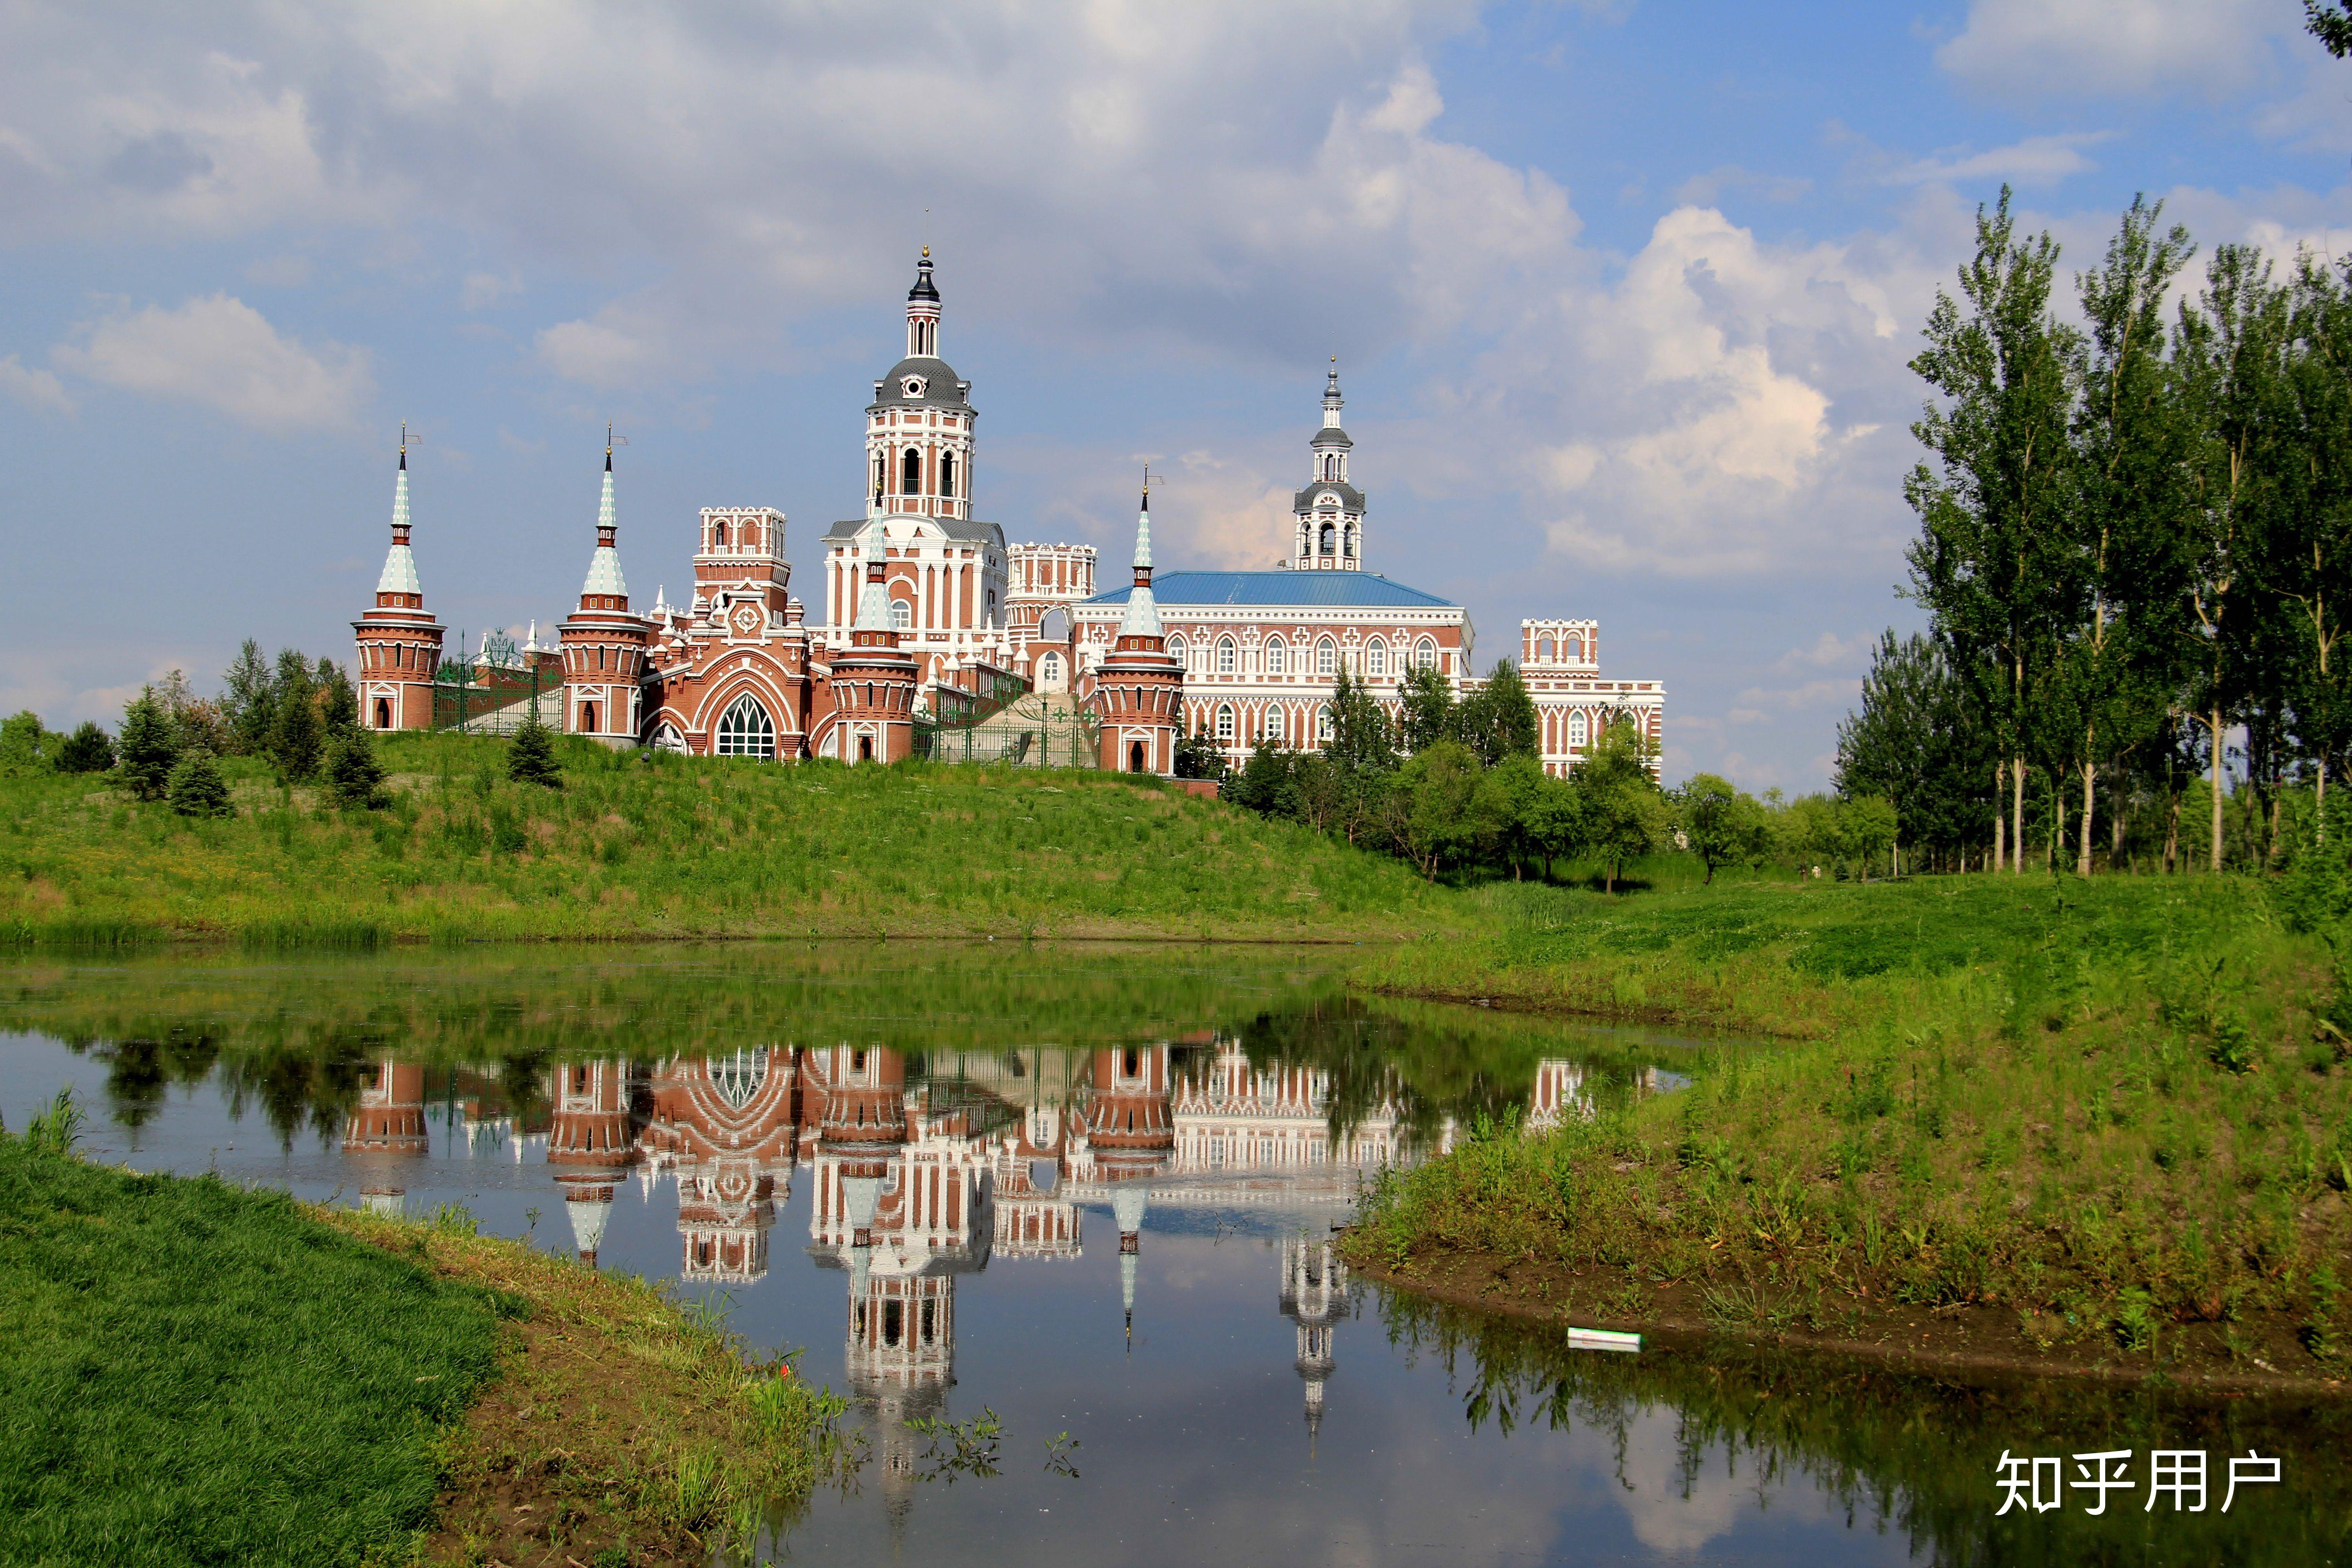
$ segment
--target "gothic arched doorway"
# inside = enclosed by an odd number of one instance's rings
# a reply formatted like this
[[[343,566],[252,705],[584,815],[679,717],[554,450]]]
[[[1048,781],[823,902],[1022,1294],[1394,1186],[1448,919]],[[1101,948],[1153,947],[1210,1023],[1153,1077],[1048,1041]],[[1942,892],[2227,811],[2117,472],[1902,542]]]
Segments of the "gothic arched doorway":
[[[873,737],[869,735],[861,735],[858,740],[858,761],[863,762],[871,762],[874,757]]]
[[[1131,742],[1129,755],[1129,772],[1137,773],[1140,773],[1146,771],[1146,749],[1143,742]]]
[[[598,731],[596,705],[593,702],[583,704],[582,710],[582,731],[586,733],[594,733]]]
[[[388,699],[377,698],[375,704],[375,728],[380,731],[388,731],[392,726],[391,707]]]

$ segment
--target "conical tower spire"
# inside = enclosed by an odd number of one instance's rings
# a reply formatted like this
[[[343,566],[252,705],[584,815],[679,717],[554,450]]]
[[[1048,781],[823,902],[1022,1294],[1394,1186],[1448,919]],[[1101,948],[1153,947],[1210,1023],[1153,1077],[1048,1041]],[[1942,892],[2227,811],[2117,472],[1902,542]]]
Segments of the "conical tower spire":
[[[1133,564],[1135,578],[1119,632],[1120,637],[1160,637],[1162,630],[1151,588],[1152,566],[1150,529],[1148,480],[1142,493]]]
[[[627,591],[615,543],[617,525],[613,459],[614,445],[612,431],[609,424],[597,521],[597,544],[583,587],[583,608],[625,609]],[[591,597],[615,599],[614,604],[590,604]]]
[[[885,556],[885,532],[877,517],[869,526],[866,532],[863,552],[865,580],[855,626],[856,630],[886,631],[893,630],[886,579]]]
[[[421,587],[410,543],[411,519],[408,474],[405,458],[405,425],[403,421],[391,526],[392,542],[379,582],[377,593],[421,595]]]

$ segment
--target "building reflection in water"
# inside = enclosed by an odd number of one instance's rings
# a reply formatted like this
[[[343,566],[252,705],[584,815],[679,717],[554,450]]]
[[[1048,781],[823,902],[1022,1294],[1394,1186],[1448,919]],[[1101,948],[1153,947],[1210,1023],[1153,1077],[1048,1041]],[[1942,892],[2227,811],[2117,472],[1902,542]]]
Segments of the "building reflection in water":
[[[407,1184],[403,1166],[427,1154],[428,1146],[425,1104],[425,1067],[387,1058],[360,1069],[355,1101],[345,1126],[341,1149],[362,1173],[362,1206],[371,1212],[396,1217],[403,1212]]]
[[[944,1415],[954,1382],[956,1281],[997,1258],[1024,1264],[1080,1258],[1084,1206],[1108,1205],[1118,1230],[1122,1323],[1132,1352],[1143,1225],[1151,1206],[1213,1207],[1351,1201],[1364,1168],[1416,1160],[1453,1145],[1450,1119],[1416,1142],[1392,1097],[1335,1127],[1329,1075],[1313,1067],[1254,1067],[1238,1038],[1205,1032],[1184,1039],[1077,1052],[1053,1048],[929,1053],[911,1074],[908,1053],[878,1045],[747,1046],[725,1056],[676,1057],[643,1069],[619,1058],[568,1063],[547,1074],[544,1158],[564,1202],[578,1258],[595,1265],[617,1190],[635,1170],[645,1194],[665,1174],[677,1181],[682,1280],[702,1284],[752,1284],[769,1272],[775,1215],[799,1170],[811,1184],[809,1257],[845,1276],[845,1357],[852,1394],[871,1414],[887,1504],[903,1523],[926,1441],[907,1422]],[[1279,1311],[1294,1324],[1309,1446],[1322,1426],[1337,1323],[1355,1310],[1350,1278],[1326,1238],[1299,1232],[1280,1244]],[[387,1060],[366,1076],[344,1147],[385,1163],[363,1193],[368,1206],[398,1210],[397,1158],[425,1151],[424,1072]],[[1549,1059],[1537,1068],[1526,1117],[1533,1129],[1593,1114],[1582,1068]],[[511,1141],[518,1159],[541,1139],[509,1118],[483,1124],[493,1142]],[[478,1100],[467,1103],[468,1153],[477,1141]]]

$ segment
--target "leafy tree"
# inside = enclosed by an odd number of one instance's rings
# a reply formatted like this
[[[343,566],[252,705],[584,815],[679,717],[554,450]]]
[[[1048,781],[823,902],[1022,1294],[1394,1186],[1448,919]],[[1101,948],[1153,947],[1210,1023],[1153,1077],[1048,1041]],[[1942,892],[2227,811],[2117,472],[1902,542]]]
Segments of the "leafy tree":
[[[1532,755],[1511,755],[1482,773],[1472,806],[1480,841],[1500,854],[1510,865],[1515,881],[1522,879],[1524,862],[1538,852],[1534,838],[1534,812],[1547,778],[1539,761]]]
[[[27,709],[0,721],[0,774],[47,772],[54,765],[54,754],[59,738],[46,731],[37,713]]]
[[[2300,667],[2292,699],[2295,741],[2315,766],[2320,841],[2327,837],[2326,792],[2332,766],[2352,742],[2352,684],[2342,643],[2352,605],[2352,268],[2334,271],[2307,254],[2300,258],[2294,284],[2296,355],[2289,372],[2295,425],[2292,438],[2297,460],[2284,465],[2289,495],[2273,535],[2273,559],[2280,590],[2292,602]]]
[[[247,638],[236,660],[225,674],[223,709],[226,742],[235,754],[259,755],[268,752],[276,721],[276,679],[257,640]]]
[[[1223,789],[1223,799],[1268,817],[1288,817],[1297,815],[1293,773],[1298,756],[1270,737],[1263,737],[1254,745],[1250,757]]]
[[[527,703],[523,722],[515,731],[509,759],[509,776],[513,782],[551,788],[562,788],[562,769],[553,749],[551,732],[540,718],[536,703]]]
[[[1477,816],[1474,809],[1484,770],[1475,755],[1457,742],[1441,741],[1412,756],[1398,772],[1393,789],[1386,795],[1386,825],[1398,849],[1431,880],[1442,860],[1464,858],[1475,848],[1479,836]]]
[[[211,752],[201,746],[192,746],[181,756],[170,773],[165,797],[172,810],[181,816],[195,817],[219,817],[234,815],[227,786]]]
[[[1370,691],[1343,664],[1339,672],[1334,694],[1328,705],[1332,726],[1331,738],[1321,748],[1325,756],[1341,770],[1361,773],[1391,771],[1397,764],[1393,733],[1386,711]]]
[[[1758,804],[1718,775],[1702,773],[1693,775],[1682,787],[1675,801],[1679,821],[1691,852],[1700,857],[1705,868],[1705,882],[1711,883],[1713,872],[1720,866],[1753,860],[1762,854],[1768,836],[1767,823]]]
[[[1516,667],[1509,660],[1500,660],[1485,684],[1461,705],[1458,715],[1458,736],[1490,767],[1511,756],[1538,756],[1541,729],[1534,704]]]
[[[2185,614],[2173,617],[2189,674],[2189,709],[2205,726],[2210,781],[2210,869],[2220,872],[2223,857],[2224,750],[2228,731],[2246,705],[2262,630],[2254,573],[2263,555],[2276,490],[2270,481],[2286,415],[2283,358],[2288,346],[2289,300],[2257,248],[2225,244],[2216,248],[2200,300],[2181,303],[2178,359],[2185,395],[2198,427],[2199,444],[2190,459],[2196,492],[2186,551]]]
[[[376,756],[371,733],[352,724],[335,733],[327,742],[323,772],[329,796],[337,805],[350,809],[379,809],[389,802],[383,790],[383,770]]]
[[[127,705],[118,744],[119,766],[135,798],[151,801],[163,799],[181,749],[177,728],[151,686]]]
[[[1787,803],[1772,826],[1777,852],[1803,860],[1818,855],[1833,860],[1843,857],[1845,848],[1839,825],[1837,800],[1826,795],[1810,795]]]
[[[2136,197],[2100,265],[2077,279],[2087,332],[2077,342],[2075,373],[2082,393],[2074,421],[2076,464],[2071,547],[2087,598],[2061,633],[2053,722],[2045,727],[2053,756],[2065,758],[2082,781],[2077,872],[2091,874],[2096,780],[2102,763],[2148,740],[2168,704],[2177,658],[2166,635],[2189,500],[2182,479],[2191,453],[2176,379],[2166,357],[2165,303],[2170,285],[2195,249],[2185,227],[2157,233],[2162,206]]]
[[[2022,835],[2025,760],[2033,742],[2036,697],[2047,688],[2057,625],[2071,624],[2081,588],[2063,525],[2069,482],[2074,334],[2057,322],[2049,308],[2057,247],[2046,233],[2029,242],[2017,239],[2006,185],[1994,210],[1978,209],[1976,252],[1958,275],[1963,306],[1940,291],[1924,332],[1928,343],[1911,365],[1937,395],[1912,429],[1937,463],[1919,463],[1906,485],[1906,496],[1921,518],[1922,533],[1909,551],[1914,595],[1930,610],[1951,649],[1954,668],[1972,681],[2001,758],[1998,772],[2011,789],[2010,838]],[[1995,848],[1998,860],[2003,840],[1996,812]]]
[[[2319,39],[2333,56],[2342,58],[2352,53],[2352,6],[2344,0],[2305,0],[2307,31]]]
[[[1941,643],[1920,633],[1899,638],[1890,630],[1884,633],[1863,683],[1861,707],[1840,724],[1834,781],[1840,795],[1882,795],[1895,804],[1909,842],[1953,851],[1973,841],[1989,808],[1998,813],[2001,803],[1988,792],[1994,757],[1968,690],[1953,673]]]
[[[86,721],[60,743],[55,763],[59,772],[73,773],[99,773],[108,771],[115,765],[116,754],[113,742],[96,722]]]
[[[1839,803],[1834,824],[1841,849],[1859,861],[1866,868],[1890,851],[1897,839],[1898,821],[1895,808],[1881,796],[1861,796]]]
[[[1398,728],[1398,743],[1407,753],[1417,752],[1440,741],[1457,738],[1458,710],[1450,680],[1433,666],[1416,665],[1408,670],[1400,685],[1401,713]]]
[[[1587,847],[1605,862],[1604,889],[1612,893],[1625,860],[1650,853],[1668,829],[1671,813],[1650,770],[1648,744],[1633,720],[1622,717],[1601,734],[1570,777]]]
[[[1524,805],[1524,824],[1528,847],[1541,858],[1545,880],[1551,880],[1553,859],[1575,855],[1584,847],[1584,825],[1577,792],[1568,780],[1545,775],[1532,797]]]
[[[1197,731],[1177,741],[1172,760],[1175,777],[1184,779],[1224,779],[1228,770],[1224,753],[1214,739],[1203,731]]]

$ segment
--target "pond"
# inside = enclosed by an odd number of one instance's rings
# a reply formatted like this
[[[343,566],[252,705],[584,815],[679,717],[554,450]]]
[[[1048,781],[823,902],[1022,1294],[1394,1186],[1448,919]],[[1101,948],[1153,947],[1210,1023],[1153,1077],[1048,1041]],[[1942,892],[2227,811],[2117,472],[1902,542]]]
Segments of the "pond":
[[[1333,950],[830,943],[465,950],[276,962],[231,957],[17,963],[0,971],[0,1112],[13,1128],[65,1086],[89,1110],[86,1154],[422,1216],[460,1205],[485,1227],[597,1267],[677,1280],[761,1348],[803,1347],[803,1374],[852,1394],[866,1459],[761,1542],[772,1559],[1097,1563],[2322,1563],[2343,1560],[2351,1510],[2335,1407],[2189,1404],[2158,1392],[2044,1384],[1982,1389],[1738,1344],[1622,1353],[1570,1349],[1563,1333],[1447,1309],[1355,1279],[1331,1250],[1364,1182],[1480,1130],[1543,1126],[1665,1092],[1706,1069],[1706,1047],[1654,1032],[1591,1028],[1351,994]],[[2074,1478],[2075,1453],[2129,1452],[2133,1488],[2001,1513],[2000,1458],[2065,1457],[2041,1482]],[[2156,1450],[2210,1456],[2205,1510],[2141,1506]],[[2221,1512],[2232,1455],[2278,1457],[2281,1480],[2242,1484]]]

